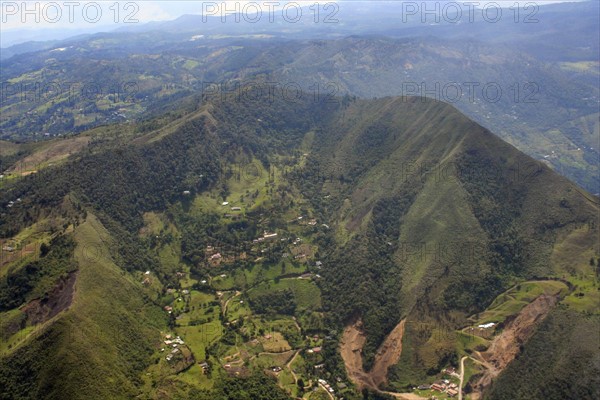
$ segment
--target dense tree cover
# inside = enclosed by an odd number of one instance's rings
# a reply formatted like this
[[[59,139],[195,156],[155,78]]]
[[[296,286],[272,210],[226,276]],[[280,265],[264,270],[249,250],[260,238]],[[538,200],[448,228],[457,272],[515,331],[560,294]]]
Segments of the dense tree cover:
[[[164,209],[169,202],[179,198],[184,190],[200,191],[216,180],[219,169],[218,161],[204,130],[204,120],[200,118],[185,125],[176,133],[152,145],[142,147],[128,146],[87,155],[56,168],[49,168],[33,176],[19,180],[0,198],[3,206],[12,198],[23,197],[23,207],[14,208],[2,215],[0,231],[3,236],[9,236],[33,221],[48,208],[55,207],[70,190],[84,203],[104,212],[132,233],[140,228],[142,223],[140,216],[142,212],[154,209]]]
[[[369,366],[378,347],[387,333],[398,323],[402,314],[401,293],[401,271],[391,258],[390,247],[370,230],[366,235],[353,238],[347,246],[334,250],[330,256],[325,258],[325,262],[332,267],[323,272],[324,280],[321,284],[324,296],[326,309],[331,312],[331,317],[337,325],[342,325],[356,316],[362,317],[367,337],[367,342],[363,350],[365,365]]]
[[[54,326],[37,339],[33,341],[26,347],[23,346],[15,351],[14,355],[8,360],[3,358],[0,363],[0,386],[2,389],[0,392],[0,399],[5,400],[22,399],[49,398],[49,388],[42,394],[36,384],[35,379],[39,373],[52,359],[51,354],[51,348],[61,341],[60,335],[65,332]]]
[[[456,310],[465,316],[483,309],[516,277],[524,278],[542,275],[554,238],[551,230],[589,216],[588,211],[579,214],[566,202],[559,207],[568,210],[550,218],[542,215],[533,217],[524,204],[548,188],[541,183],[531,184],[542,174],[549,175],[539,164],[508,148],[500,154],[497,146],[506,146],[482,128],[462,120],[453,120],[453,111],[438,104],[429,104],[437,126],[416,136],[413,131],[405,132],[404,121],[411,117],[409,105],[400,118],[369,108],[369,118],[360,119],[358,110],[367,112],[360,101],[341,111],[350,115],[316,133],[315,144],[307,164],[287,175],[305,193],[318,217],[343,225],[318,238],[320,256],[327,266],[320,283],[324,296],[324,306],[333,325],[340,327],[357,317],[362,317],[367,338],[363,354],[366,368],[370,366],[374,352],[387,333],[409,312],[411,316],[452,329],[458,328],[456,314],[450,315],[448,310]],[[451,190],[455,200],[463,192],[467,195],[463,204],[455,205],[456,212],[471,216],[483,229],[483,235],[477,230],[461,232],[459,240],[467,242],[477,254],[423,262],[425,270],[416,292],[419,296],[413,309],[405,309],[407,302],[401,299],[403,271],[411,271],[414,266],[404,264],[398,253],[399,237],[408,212],[418,195],[424,195],[425,184]],[[447,229],[432,228],[431,235],[423,235],[414,219],[409,221],[414,232],[405,232],[418,238],[452,245],[453,216],[435,215],[435,222]],[[454,140],[465,140],[456,150],[451,176],[439,177],[427,169],[416,173],[406,168],[420,168],[411,157],[425,159],[424,164],[435,166],[442,162],[436,158],[447,154]],[[434,369],[456,356],[451,352],[441,351],[437,362],[425,368]],[[564,183],[552,180],[551,185],[564,189]],[[389,177],[390,181],[385,189],[378,186]],[[456,178],[446,187],[441,180]],[[398,168],[397,174],[389,173],[390,168]],[[421,200],[420,209],[427,206]]]
[[[78,398],[95,399],[121,399],[134,397],[141,382],[139,372],[148,366],[150,356],[155,350],[160,328],[166,327],[165,315],[128,275],[110,262],[111,257],[107,254],[96,262],[89,264],[84,260],[103,251],[103,247],[88,247],[92,240],[108,240],[105,244],[109,246],[112,239],[107,236],[93,237],[96,232],[89,219],[84,227],[77,227],[74,234],[78,244],[83,244],[82,263],[78,265],[73,301],[68,297],[61,298],[58,307],[68,306],[59,316],[30,331],[23,331],[23,341],[0,358],[0,399],[74,399]],[[68,247],[50,245],[47,254],[39,260],[43,263],[55,257],[58,265],[73,260],[72,255],[67,254],[65,247],[72,251],[74,244],[68,235],[59,237],[58,241],[70,240]],[[34,290],[39,291],[44,288],[45,275]],[[54,307],[56,303],[50,298],[49,306]],[[58,254],[53,254],[53,248],[57,248]],[[104,384],[110,381],[112,385]]]
[[[372,216],[364,232],[351,238],[343,247],[333,237],[333,231],[317,238],[320,246],[319,255],[327,266],[322,272],[324,279],[319,283],[323,291],[325,308],[334,326],[340,327],[357,317],[362,317],[367,338],[363,353],[366,369],[370,367],[376,350],[386,335],[398,322],[405,311],[401,302],[402,268],[392,257],[398,248],[399,232],[405,215],[422,185],[420,181],[413,179],[405,181],[398,195],[381,196],[372,207]],[[293,172],[290,177],[308,196],[315,211],[327,221],[340,217],[335,213],[340,209],[329,204],[340,204],[367,170],[389,150],[379,144],[392,140],[394,132],[379,120],[366,129],[357,139],[352,156],[340,162],[349,166],[341,176],[329,175],[323,163],[327,160],[316,157],[301,170]],[[348,191],[331,198],[325,198],[321,195],[325,182],[337,182]]]
[[[226,378],[218,382],[216,386],[216,399],[223,400],[283,400],[288,399],[287,395],[282,389],[278,387],[276,381],[268,377],[261,373],[257,372],[247,378],[240,379],[236,378]]]
[[[364,390],[361,392],[363,400],[393,400],[394,398],[392,396],[366,389],[362,389]]]
[[[213,390],[209,391],[207,390],[191,389],[189,393],[189,399],[200,400],[286,400],[290,398],[287,395],[277,384],[275,380],[266,376],[261,372],[255,372],[248,377],[240,378],[227,377],[218,380]]]
[[[222,247],[233,250],[239,254],[243,251],[247,250],[245,244],[250,242],[258,236],[258,231],[256,219],[249,216],[241,220],[223,224],[219,215],[213,212],[205,211],[196,215],[192,215],[184,210],[180,204],[176,204],[169,208],[168,214],[176,224],[181,234],[181,245],[182,259],[191,265],[198,266],[205,257],[205,250],[207,245]]]
[[[208,130],[205,116],[194,119],[182,125],[176,132],[150,144],[105,147],[99,142],[88,152],[59,166],[47,168],[34,175],[17,180],[0,193],[0,234],[5,237],[11,236],[45,216],[59,212],[61,204],[68,194],[79,205],[97,215],[113,237],[108,247],[116,264],[127,270],[154,270],[164,283],[169,283],[169,277],[159,270],[157,261],[148,250],[149,243],[137,236],[142,225],[142,213],[153,210],[168,211],[182,229],[182,249],[184,260],[194,263],[198,261],[208,235],[225,244],[235,244],[240,240],[248,240],[256,236],[256,228],[251,219],[222,226],[212,214],[189,218],[172,206],[184,197],[182,192],[188,190],[194,194],[214,186],[227,172],[231,163],[254,158],[252,151],[257,151],[265,164],[271,151],[283,150],[292,143],[296,144],[310,126],[310,104],[304,104],[304,114],[295,112],[295,105],[280,101],[279,107],[262,104],[252,112],[248,111],[243,120],[252,120],[254,126],[238,130],[242,120],[235,124],[223,123],[216,132]],[[54,265],[71,259],[68,255],[53,251],[56,246],[52,244],[44,257],[3,280],[0,289],[3,309],[10,309],[21,304],[29,293],[36,289],[37,277],[56,269]],[[221,388],[222,398],[274,399],[287,398],[274,383],[261,376],[238,384],[233,380]],[[3,370],[6,386],[16,398],[41,398],[30,381]],[[23,370],[34,378],[54,356],[51,352],[39,352],[40,364],[30,358],[32,346],[27,352],[15,354]],[[229,119],[238,114],[236,105],[228,108],[219,118]],[[60,339],[58,334],[44,342],[49,349],[58,348],[55,341]],[[128,366],[139,371],[145,364],[137,359]],[[17,198],[22,198],[23,202],[10,209],[5,205]],[[17,388],[18,382],[29,382],[29,388]],[[296,118],[296,122],[288,124],[284,118]],[[262,127],[257,117],[266,118]],[[252,105],[244,104],[244,109],[253,110]],[[4,362],[0,368],[14,368]]]
[[[8,155],[4,155],[0,154],[0,174],[7,170],[8,168],[12,166],[18,161],[26,156],[31,153],[31,150],[22,148],[13,153]]]
[[[510,171],[501,169],[499,165],[490,165],[484,154],[480,154],[476,151],[465,152],[457,163],[459,175],[469,194],[474,214],[478,219],[482,227],[488,233],[490,240],[489,249],[490,261],[497,272],[520,274],[524,273],[526,261],[526,253],[524,248],[526,240],[515,225],[521,213],[526,187],[515,184],[516,177],[510,175]]]
[[[76,265],[73,259],[73,253],[75,246],[73,239],[69,236],[58,236],[52,240],[49,246],[46,246],[39,259],[29,262],[24,266],[13,272],[9,271],[4,277],[0,279],[0,311],[6,311],[19,306],[34,296],[42,296],[54,287],[57,280],[62,276],[76,269]]]
[[[254,311],[260,314],[278,314],[293,315],[296,308],[295,298],[293,293],[289,288],[284,290],[273,291],[267,293],[249,297],[250,305]]]
[[[204,114],[186,122],[173,133],[155,142],[142,146],[126,145],[115,148],[99,149],[58,167],[44,169],[39,173],[19,180],[0,195],[0,205],[4,211],[8,202],[19,197],[24,200],[24,206],[3,212],[0,221],[0,236],[10,236],[34,221],[48,209],[56,206],[68,192],[74,192],[80,200],[96,209],[101,210],[133,233],[142,225],[140,214],[145,211],[166,209],[168,205],[180,199],[183,191],[200,192],[216,184],[231,165],[244,164],[254,156],[268,166],[268,154],[297,146],[319,116],[324,114],[329,110],[306,98],[291,102],[276,90],[269,98],[228,95],[212,97],[204,100],[215,104],[212,114],[220,122],[216,128]],[[267,86],[258,86],[264,91]]]
[[[117,265],[130,272],[151,270],[158,274],[162,281],[166,283],[174,281],[176,277],[170,275],[165,271],[160,271],[158,261],[156,257],[153,253],[148,251],[148,245],[137,235],[128,231],[120,224],[103,212],[99,211],[98,216],[104,226],[110,231],[113,241],[109,249],[110,253]]]
[[[462,280],[454,282],[444,292],[444,304],[450,309],[458,309],[473,312],[479,311],[502,291],[505,283],[497,274],[489,273],[482,276],[466,277]]]

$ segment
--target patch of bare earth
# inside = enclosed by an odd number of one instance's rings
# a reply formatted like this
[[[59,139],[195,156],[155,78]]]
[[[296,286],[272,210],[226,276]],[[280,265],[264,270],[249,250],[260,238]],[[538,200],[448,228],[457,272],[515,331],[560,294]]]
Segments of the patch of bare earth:
[[[423,400],[424,398],[416,394],[412,393],[405,393],[385,392],[381,392],[383,393],[394,397],[398,399],[405,400]]]
[[[86,136],[78,136],[73,138],[57,140],[45,147],[24,158],[18,162],[7,171],[9,173],[15,173],[24,176],[36,172],[40,165],[50,163],[58,162],[66,158],[83,150],[88,144],[91,138]]]
[[[27,316],[27,322],[32,325],[46,322],[61,312],[65,310],[71,305],[73,298],[75,282],[77,277],[77,272],[71,272],[66,279],[61,279],[53,289],[44,299],[36,299],[31,301],[21,309]]]
[[[390,367],[398,363],[402,352],[402,339],[404,334],[405,322],[407,320],[402,320],[392,331],[387,337],[376,353],[374,364],[370,372],[372,379],[377,387],[379,387],[383,384],[387,384],[388,381],[387,376],[389,367]]]
[[[402,350],[402,340],[404,332],[405,320],[402,320],[392,331],[387,337],[376,353],[372,369],[368,372],[364,371],[363,366],[362,351],[366,340],[366,336],[363,331],[362,326],[362,321],[359,319],[345,328],[340,345],[340,351],[346,367],[349,377],[359,389],[368,388],[378,391],[380,386],[387,383],[388,368],[398,363]]]
[[[519,314],[511,321],[507,325],[503,330],[492,342],[488,349],[484,352],[478,354],[478,357],[487,368],[475,386],[472,399],[477,400],[481,398],[483,393],[489,386],[494,378],[498,376],[516,357],[520,350],[520,346],[528,340],[533,334],[537,325],[543,321],[551,310],[556,304],[558,300],[558,295],[541,295],[532,302],[523,308]]]
[[[374,385],[369,376],[363,369],[362,356],[362,350],[366,340],[366,336],[362,329],[362,322],[360,319],[345,327],[340,345],[340,350],[342,358],[346,367],[349,378],[360,390],[366,387],[373,387]]]

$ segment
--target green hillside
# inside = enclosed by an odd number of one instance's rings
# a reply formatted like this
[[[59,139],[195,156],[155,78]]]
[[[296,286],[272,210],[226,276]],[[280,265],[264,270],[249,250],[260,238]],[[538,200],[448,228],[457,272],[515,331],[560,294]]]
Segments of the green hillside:
[[[10,399],[15,398],[82,399],[130,398],[136,394],[140,380],[139,371],[148,364],[154,347],[160,338],[159,330],[166,326],[166,321],[157,306],[144,291],[139,283],[135,281],[111,260],[109,247],[114,246],[114,240],[97,219],[89,213],[86,221],[77,227],[71,235],[76,242],[73,257],[78,266],[74,285],[66,295],[73,297],[64,311],[41,325],[37,325],[17,346],[4,351],[1,362],[2,398]]]
[[[598,397],[600,368],[598,364],[597,344],[600,339],[598,332],[599,321],[598,315],[586,316],[564,309],[558,309],[552,313],[526,345],[523,354],[506,371],[493,386],[489,395],[490,399],[570,398],[592,399]],[[531,384],[537,381],[541,384]]]
[[[257,95],[258,86],[248,86],[255,96],[229,94],[187,98],[180,109],[135,125],[98,128],[82,135],[92,139],[75,152],[57,151],[59,161],[42,166],[35,174],[15,175],[0,192],[0,232],[3,248],[0,293],[15,302],[0,309],[13,323],[0,325],[10,347],[1,346],[0,377],[6,398],[248,398],[313,397],[324,391],[353,400],[361,397],[339,352],[343,329],[359,319],[366,341],[360,358],[366,371],[378,362],[377,350],[401,320],[407,319],[401,356],[391,364],[385,389],[398,392],[443,375],[442,371],[503,333],[500,327],[485,338],[465,338],[461,331],[488,316],[508,330],[521,311],[547,295],[562,310],[592,323],[597,297],[597,199],[444,103],[420,98],[319,98],[303,92],[292,101],[275,89],[270,96]],[[536,343],[546,335],[560,335],[560,324],[551,321],[562,311],[550,311],[548,318],[522,347],[544,360]],[[494,397],[511,374],[524,374],[517,358],[489,390]],[[29,308],[51,309],[56,302],[62,305],[50,318],[23,316]],[[572,367],[580,367],[590,360],[585,340]],[[61,253],[56,236],[74,244]],[[73,297],[59,295],[73,282]],[[558,339],[564,348],[580,343]],[[562,385],[552,390],[570,398]],[[546,381],[539,380],[531,390],[541,390]],[[581,334],[593,341],[587,324]],[[580,381],[572,393],[585,393]]]
[[[315,208],[336,222],[336,244],[331,246],[333,268],[326,271],[329,284],[324,287],[339,320],[344,321],[359,309],[366,319],[367,332],[371,323],[380,334],[388,331],[405,315],[414,312],[426,320],[430,318],[450,327],[458,325],[470,313],[482,310],[501,291],[515,280],[554,275],[566,271],[553,269],[548,261],[556,235],[595,220],[597,202],[543,165],[532,160],[442,103],[384,99],[375,101],[353,103],[334,124],[335,128],[317,137],[318,150],[310,160],[300,183],[312,189]],[[374,350],[383,337],[374,335],[368,337],[375,342],[368,349]],[[328,208],[329,204],[344,204],[338,208]]]

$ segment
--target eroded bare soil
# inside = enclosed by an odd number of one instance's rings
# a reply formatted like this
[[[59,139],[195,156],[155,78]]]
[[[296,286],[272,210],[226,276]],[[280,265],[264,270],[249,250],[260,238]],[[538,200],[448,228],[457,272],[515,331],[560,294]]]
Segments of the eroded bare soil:
[[[387,383],[387,375],[389,367],[396,364],[400,358],[402,350],[402,339],[404,332],[405,320],[401,321],[386,338],[376,353],[373,366],[371,371],[367,372],[363,370],[362,350],[366,340],[362,327],[362,322],[360,319],[345,328],[340,346],[341,355],[343,359],[350,379],[361,389],[367,387],[378,391],[382,384]]]
[[[22,310],[27,316],[27,320],[28,324],[33,325],[45,322],[52,318],[62,311],[67,309],[72,304],[74,290],[74,286],[77,276],[77,272],[71,272],[66,279],[61,279],[53,289],[45,298],[32,300],[27,305],[23,306]]]
[[[366,336],[363,332],[362,327],[362,322],[360,319],[345,328],[340,345],[340,349],[341,355],[347,370],[348,376],[359,389],[359,390],[365,387],[372,387],[374,384],[368,375],[364,370],[362,364],[362,350],[366,340]]]
[[[545,318],[558,301],[558,296],[542,295],[523,308],[516,318],[509,322],[502,332],[495,338],[487,350],[477,355],[481,362],[487,367],[483,375],[475,386],[472,398],[476,400],[481,398],[482,394],[492,381],[496,377],[515,359],[520,350],[520,346],[528,340],[533,334],[535,329]]]

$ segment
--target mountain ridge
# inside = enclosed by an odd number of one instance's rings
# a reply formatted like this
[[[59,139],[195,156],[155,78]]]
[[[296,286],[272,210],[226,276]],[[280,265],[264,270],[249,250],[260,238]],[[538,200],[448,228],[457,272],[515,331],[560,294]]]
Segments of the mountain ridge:
[[[101,375],[94,380],[86,367],[72,369],[70,361],[54,370],[42,361],[62,356],[41,352],[39,372],[26,378],[10,367],[18,360],[27,372],[38,342],[27,342],[14,349],[4,349],[0,365],[15,397],[32,398],[36,384],[51,397],[62,390],[71,398],[90,396],[95,386],[112,379],[131,379],[127,386],[99,394],[124,398],[133,393],[156,398],[162,391],[184,397],[214,388],[205,384],[226,375],[231,343],[246,347],[246,341],[267,339],[243,326],[260,323],[253,314],[270,315],[260,304],[281,303],[280,313],[295,313],[285,338],[290,344],[299,343],[296,325],[322,317],[328,330],[313,328],[322,335],[323,368],[332,376],[347,376],[337,346],[340,331],[348,321],[361,316],[366,340],[363,350],[364,369],[370,370],[378,348],[400,320],[408,319],[399,363],[389,369],[387,390],[400,391],[438,371],[476,344],[464,345],[459,335],[430,343],[432,332],[418,332],[422,325],[453,332],[469,325],[476,314],[485,312],[503,292],[518,283],[541,277],[578,281],[586,302],[572,292],[559,303],[580,318],[592,314],[596,271],[588,260],[597,256],[597,199],[461,114],[454,106],[430,99],[401,97],[360,100],[349,96],[318,98],[305,93],[292,100],[275,90],[273,96],[239,96],[238,92],[201,96],[170,117],[161,116],[138,127],[96,128],[92,140],[75,153],[34,173],[5,182],[0,197],[0,232],[9,244],[34,227],[46,233],[42,221],[55,219],[53,235],[73,236],[78,244],[74,252],[78,273],[74,304],[57,319],[55,340],[66,340],[60,324],[93,329],[95,334],[68,349],[66,359],[91,359]],[[176,374],[160,352],[160,335],[173,330],[183,337],[196,361]],[[183,289],[212,299],[193,320],[168,290],[183,294]],[[320,275],[308,289],[267,289],[304,281],[289,277],[288,270]],[[27,272],[28,258],[0,268],[8,288],[14,288],[12,277]],[[189,374],[201,375],[197,369],[204,356],[212,366],[210,375],[190,381]],[[261,252],[257,235],[267,240],[271,231],[283,238]],[[46,374],[70,377],[52,386],[35,378]],[[285,261],[283,253],[312,260],[303,267]],[[106,337],[114,328],[125,334],[129,346]],[[218,301],[224,290],[242,296],[240,302]],[[79,315],[78,303],[96,301],[92,312]],[[210,342],[192,334],[199,327],[210,327]],[[107,351],[93,353],[85,344],[98,339]],[[165,310],[180,312],[189,321],[202,321],[187,325]],[[220,256],[207,260],[205,250],[216,245]],[[258,268],[263,276],[252,283],[247,274]],[[95,273],[103,275],[103,285],[93,285]],[[44,236],[30,243],[40,252]],[[302,244],[287,244],[284,237],[297,238]],[[132,361],[124,365],[118,361],[120,353]],[[124,369],[108,370],[114,362]],[[218,316],[206,323],[205,314]],[[247,306],[249,314],[235,314]],[[319,270],[314,259],[326,265]]]

